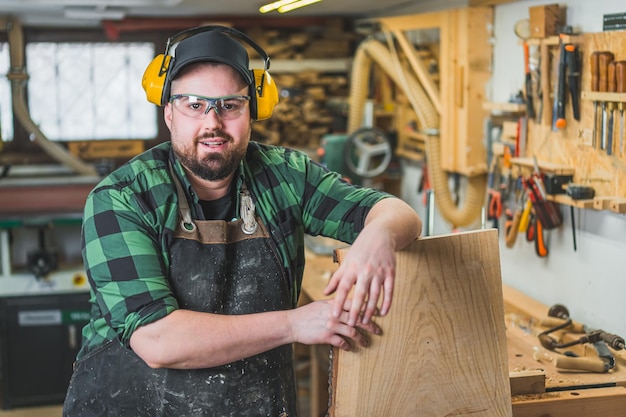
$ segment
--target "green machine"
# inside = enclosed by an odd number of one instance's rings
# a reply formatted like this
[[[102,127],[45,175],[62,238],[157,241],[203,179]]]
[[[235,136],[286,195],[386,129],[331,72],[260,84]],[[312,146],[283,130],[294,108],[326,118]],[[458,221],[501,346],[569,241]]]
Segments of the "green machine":
[[[320,162],[331,170],[341,174],[355,184],[361,185],[363,179],[376,177],[384,173],[390,164],[393,154],[391,141],[384,132],[376,128],[362,128],[351,134],[330,134],[323,137],[320,146]]]

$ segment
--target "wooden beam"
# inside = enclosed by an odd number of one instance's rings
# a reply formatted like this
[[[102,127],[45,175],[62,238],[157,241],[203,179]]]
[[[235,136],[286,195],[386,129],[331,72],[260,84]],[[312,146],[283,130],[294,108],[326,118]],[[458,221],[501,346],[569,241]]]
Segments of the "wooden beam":
[[[432,13],[428,13],[391,17],[387,17],[377,18],[378,21],[391,30],[419,30],[437,28],[441,26],[442,19],[445,15],[445,12],[434,12]]]
[[[403,32],[395,29],[392,33],[400,45],[408,60],[419,81],[424,88],[436,111],[441,114],[442,110],[441,97],[439,89],[434,82],[422,60],[417,55],[415,49],[409,42]]]
[[[623,415],[626,408],[626,387],[608,387],[570,391],[552,392],[530,396],[519,396],[513,397],[512,405],[514,417],[539,417],[543,416],[558,417],[569,417],[573,416],[580,417],[619,416]]]

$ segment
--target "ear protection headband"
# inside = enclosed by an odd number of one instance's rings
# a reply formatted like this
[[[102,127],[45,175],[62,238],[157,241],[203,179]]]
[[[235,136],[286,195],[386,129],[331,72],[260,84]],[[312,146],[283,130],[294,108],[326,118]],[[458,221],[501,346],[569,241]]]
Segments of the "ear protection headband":
[[[165,106],[169,100],[173,69],[176,68],[176,47],[180,42],[199,34],[212,31],[217,31],[234,37],[244,42],[253,48],[261,57],[264,63],[264,69],[242,69],[238,72],[245,71],[242,75],[249,84],[250,106],[251,119],[256,120],[262,120],[270,117],[275,106],[278,102],[278,89],[268,71],[270,64],[270,58],[262,48],[244,33],[230,27],[215,25],[207,25],[186,30],[178,33],[168,39],[164,53],[156,56],[145,70],[142,81],[142,85],[145,91],[148,101],[159,106]],[[223,57],[216,55],[215,62],[224,62]],[[211,61],[210,56],[205,59],[198,59],[198,61]],[[225,63],[231,62],[227,59]]]

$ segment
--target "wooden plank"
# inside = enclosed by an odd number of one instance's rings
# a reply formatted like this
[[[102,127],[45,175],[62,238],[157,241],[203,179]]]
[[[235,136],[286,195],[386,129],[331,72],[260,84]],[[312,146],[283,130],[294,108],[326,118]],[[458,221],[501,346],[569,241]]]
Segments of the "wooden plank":
[[[145,141],[141,140],[89,140],[85,141],[73,141],[67,143],[68,149],[70,153],[84,160],[91,160],[103,158],[130,158],[135,156],[144,151],[144,147]]]
[[[513,397],[512,405],[514,417],[569,417],[573,416],[580,417],[623,416],[626,409],[626,387],[610,387],[608,388],[598,388],[572,391],[552,392],[538,395]]]
[[[66,184],[46,184],[44,179],[40,179],[41,185],[24,186],[20,185],[10,186],[0,186],[0,218],[19,218],[47,215],[55,213],[61,213],[82,214],[88,193],[94,188],[97,182],[70,182],[68,179]]]
[[[506,346],[497,230],[489,229],[419,239],[397,254],[397,275],[393,306],[389,314],[376,320],[383,330],[383,336],[372,338],[368,347],[349,352],[333,350],[330,417],[375,416],[413,417],[426,416],[511,416],[510,390]],[[348,249],[338,251],[340,261]]]
[[[446,12],[435,12],[431,13],[425,13],[409,15],[389,17],[383,17],[376,19],[386,26],[395,30],[419,30],[437,28],[441,25],[442,18],[444,18]]]
[[[511,395],[533,394],[537,394],[545,392],[545,384],[546,376],[544,371],[540,370],[526,370],[522,371],[510,372],[509,374],[511,390]]]

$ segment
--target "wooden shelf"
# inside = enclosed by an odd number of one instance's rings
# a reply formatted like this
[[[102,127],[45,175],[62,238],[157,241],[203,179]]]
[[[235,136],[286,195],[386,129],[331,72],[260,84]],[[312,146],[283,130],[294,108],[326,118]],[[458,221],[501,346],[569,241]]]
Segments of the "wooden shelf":
[[[335,59],[304,59],[300,60],[290,59],[276,59],[271,61],[271,66],[268,71],[272,74],[301,72],[308,70],[323,72],[350,72],[352,58],[337,58]],[[250,63],[250,68],[263,68],[263,62],[259,60],[252,60]]]
[[[579,208],[588,209],[594,209],[594,200],[592,199],[576,200],[564,194],[556,194],[554,195],[548,195],[547,198],[549,200],[560,204],[572,206]]]
[[[541,45],[556,46],[560,45],[561,40],[559,36],[553,36],[545,38],[531,38],[527,40],[527,44],[534,46]],[[562,39],[563,43],[582,44],[584,40],[582,36],[578,35],[563,35]]]
[[[499,102],[483,102],[483,109],[492,112],[515,113],[526,113],[526,104],[521,103]]]
[[[557,175],[574,175],[575,168],[570,166],[538,161],[537,163],[539,170],[545,173],[549,173]],[[533,169],[535,165],[533,158],[511,158],[511,164]]]
[[[626,93],[601,92],[587,91],[583,91],[581,95],[582,99],[593,101],[611,102],[620,103],[626,103]]]

